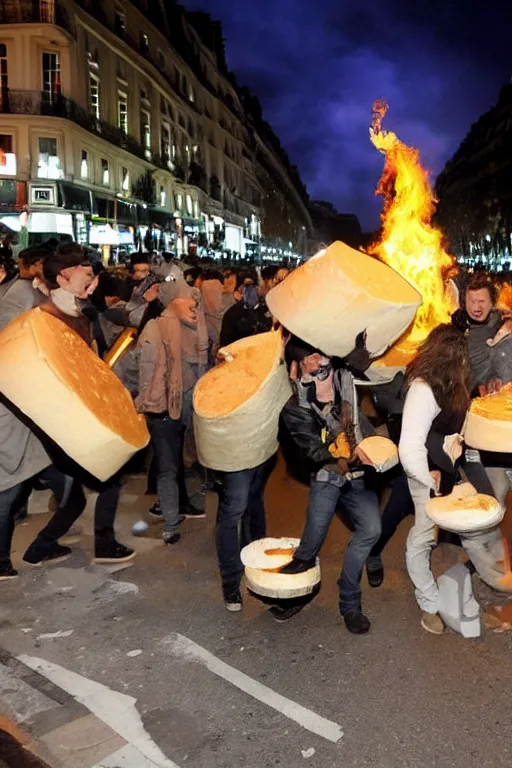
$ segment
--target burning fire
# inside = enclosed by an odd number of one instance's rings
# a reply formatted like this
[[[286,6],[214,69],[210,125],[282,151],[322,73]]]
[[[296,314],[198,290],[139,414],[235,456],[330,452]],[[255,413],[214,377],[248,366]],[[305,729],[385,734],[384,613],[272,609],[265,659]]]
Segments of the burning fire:
[[[376,364],[394,366],[405,366],[413,356],[416,348],[438,324],[448,321],[457,304],[456,297],[447,290],[447,279],[455,260],[442,248],[442,233],[431,225],[431,221],[435,208],[436,200],[429,182],[428,173],[422,166],[419,159],[419,151],[402,143],[394,133],[382,130],[382,121],[389,107],[385,101],[376,101],[373,106],[373,118],[370,130],[371,141],[386,157],[384,170],[376,190],[384,199],[384,207],[382,215],[382,236],[379,242],[373,244],[370,250],[372,254],[393,268],[414,285],[423,297],[423,303],[417,312],[412,326]]]

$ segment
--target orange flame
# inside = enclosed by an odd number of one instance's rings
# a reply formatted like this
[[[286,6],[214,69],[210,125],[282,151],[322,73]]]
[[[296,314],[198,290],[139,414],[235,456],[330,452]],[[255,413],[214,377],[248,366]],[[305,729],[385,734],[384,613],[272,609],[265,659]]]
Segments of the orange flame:
[[[417,347],[437,325],[449,321],[451,312],[456,308],[456,299],[447,289],[447,278],[455,260],[442,248],[442,233],[431,225],[431,221],[437,202],[429,181],[428,173],[421,165],[418,150],[402,143],[395,134],[382,129],[382,121],[388,109],[387,103],[383,100],[374,102],[372,125],[370,129],[371,140],[375,147],[385,154],[385,166],[376,190],[384,199],[381,239],[370,248],[372,254],[393,268],[414,285],[423,297],[423,303],[417,312],[412,326],[377,363],[385,365],[405,365],[412,358]]]
[[[512,283],[504,282],[501,287],[497,303],[497,308],[503,311],[511,312],[512,308]]]

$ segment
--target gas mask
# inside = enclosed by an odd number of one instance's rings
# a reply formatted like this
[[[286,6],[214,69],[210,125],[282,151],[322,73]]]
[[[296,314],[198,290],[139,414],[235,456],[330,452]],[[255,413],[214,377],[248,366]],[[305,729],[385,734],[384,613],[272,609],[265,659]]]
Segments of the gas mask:
[[[326,357],[323,357],[318,366],[314,371],[307,373],[303,373],[301,376],[301,382],[304,384],[316,382],[323,382],[328,378],[332,371],[332,364],[330,358]]]

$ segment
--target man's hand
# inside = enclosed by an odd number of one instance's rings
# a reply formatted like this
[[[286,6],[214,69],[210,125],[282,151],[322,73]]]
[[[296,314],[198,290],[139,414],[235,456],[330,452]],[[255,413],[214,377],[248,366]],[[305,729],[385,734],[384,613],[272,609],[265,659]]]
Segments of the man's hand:
[[[171,306],[173,312],[181,322],[187,323],[193,325],[197,324],[197,305],[195,299],[187,298],[177,298],[172,301]]]
[[[490,379],[487,385],[487,390],[488,394],[495,394],[499,392],[503,386],[502,380],[498,378]]]
[[[349,463],[347,459],[338,459],[337,464],[338,470],[342,475],[346,475],[349,471]]]

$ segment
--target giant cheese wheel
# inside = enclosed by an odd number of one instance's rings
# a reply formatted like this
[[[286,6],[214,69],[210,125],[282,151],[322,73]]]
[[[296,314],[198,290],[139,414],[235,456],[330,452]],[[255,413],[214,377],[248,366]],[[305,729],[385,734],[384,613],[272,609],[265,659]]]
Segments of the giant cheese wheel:
[[[91,350],[81,337],[60,320],[39,309],[33,309],[12,321],[0,334],[0,391],[50,437],[75,461],[100,480],[107,480],[137,452],[150,441],[144,417],[136,413],[131,396],[108,366]]]
[[[279,415],[282,408],[291,396],[291,389],[286,368],[283,361],[283,341],[280,333],[272,331],[240,340],[226,347],[222,351],[226,359],[206,373],[198,382],[194,391],[194,426],[198,456],[202,465],[215,470],[232,472],[256,467],[268,459],[278,450],[277,436]]]
[[[375,435],[363,439],[357,446],[359,450],[362,454],[361,458],[364,463],[374,467],[376,471],[381,473],[386,472],[399,464],[399,458],[397,446],[389,439],[380,435]]]
[[[242,549],[241,554],[241,560],[245,567],[245,577],[247,587],[258,595],[271,598],[290,599],[310,594],[320,582],[321,578],[319,561],[317,557],[315,566],[301,573],[293,574],[278,573],[279,568],[291,561],[294,552],[300,544],[300,539],[284,538],[264,538],[253,542]]]
[[[498,452],[512,452],[512,383],[505,385],[497,394],[490,394],[480,398],[476,398],[472,403],[467,417],[464,429],[464,438],[467,445],[475,449]]]
[[[488,495],[476,493],[475,489],[467,482],[455,487],[451,494],[429,500],[426,505],[426,511],[431,520],[443,529],[457,533],[472,533],[492,528],[499,524],[504,516],[504,510],[495,498]]]
[[[367,334],[366,346],[372,357],[379,355],[404,332],[411,322],[421,301],[421,296],[405,279],[387,265],[338,241],[303,264],[269,292],[267,302],[270,311],[286,329],[328,355],[344,357],[354,349],[356,338],[364,330]]]

